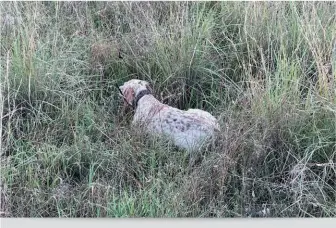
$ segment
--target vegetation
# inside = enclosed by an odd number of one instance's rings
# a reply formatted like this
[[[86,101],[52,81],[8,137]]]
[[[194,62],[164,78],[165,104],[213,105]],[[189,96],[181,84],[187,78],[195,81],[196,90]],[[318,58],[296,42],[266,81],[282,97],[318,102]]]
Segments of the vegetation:
[[[336,23],[335,2],[97,2],[1,2],[1,73],[0,80],[1,216],[14,217],[257,217],[332,217],[336,215]],[[122,109],[122,102],[114,86],[132,78],[147,80],[152,84],[157,98],[165,103],[182,109],[199,108],[209,111],[220,120],[222,132],[215,147],[204,153],[201,161],[188,170],[188,155],[164,141],[155,141],[130,128],[132,113]]]

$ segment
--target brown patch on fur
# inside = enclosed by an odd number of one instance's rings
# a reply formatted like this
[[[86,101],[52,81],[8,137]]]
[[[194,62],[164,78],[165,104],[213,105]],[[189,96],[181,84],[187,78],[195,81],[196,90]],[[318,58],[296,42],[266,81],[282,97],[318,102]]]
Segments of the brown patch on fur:
[[[168,106],[164,105],[160,105],[162,106],[152,108],[151,113],[152,111],[152,117],[158,113],[162,110]]]
[[[158,106],[154,106],[150,111],[151,114],[149,119],[153,118],[154,116],[164,109],[168,107],[167,105],[162,105]],[[170,123],[169,118],[164,120],[166,121],[165,122],[169,124]]]
[[[132,103],[135,97],[135,93],[133,89],[132,88],[128,88],[126,89],[125,90],[125,91],[123,95],[124,95],[125,100],[126,100],[124,104],[127,105],[133,104]],[[128,104],[126,102],[127,100]]]

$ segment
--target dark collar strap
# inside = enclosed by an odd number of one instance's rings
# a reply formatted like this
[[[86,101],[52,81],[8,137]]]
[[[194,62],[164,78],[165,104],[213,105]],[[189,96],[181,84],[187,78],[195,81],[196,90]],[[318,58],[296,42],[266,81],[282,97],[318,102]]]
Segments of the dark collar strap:
[[[136,108],[140,99],[144,96],[147,95],[151,94],[151,93],[150,91],[146,89],[147,90],[144,90],[140,91],[133,101],[133,107]]]

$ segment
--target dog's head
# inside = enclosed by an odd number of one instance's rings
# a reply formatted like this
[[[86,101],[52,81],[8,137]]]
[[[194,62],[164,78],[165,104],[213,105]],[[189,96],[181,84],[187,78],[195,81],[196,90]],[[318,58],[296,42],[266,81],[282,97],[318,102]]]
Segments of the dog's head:
[[[129,105],[133,105],[133,103],[138,93],[144,90],[150,90],[148,91],[152,92],[152,90],[148,82],[142,80],[134,79],[133,79],[126,82],[121,86],[119,86],[119,88],[122,94],[120,94],[124,97],[125,103],[126,101]]]

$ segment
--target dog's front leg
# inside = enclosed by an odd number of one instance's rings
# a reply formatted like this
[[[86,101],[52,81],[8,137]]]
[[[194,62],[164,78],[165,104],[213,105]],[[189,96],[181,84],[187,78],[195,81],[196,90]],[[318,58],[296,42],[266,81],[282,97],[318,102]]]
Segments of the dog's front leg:
[[[144,120],[139,118],[139,117],[135,115],[131,123],[131,125],[133,128],[142,129],[144,126],[145,128]]]
[[[138,122],[136,122],[138,121],[134,118],[131,123],[131,126],[134,127],[136,126]]]

